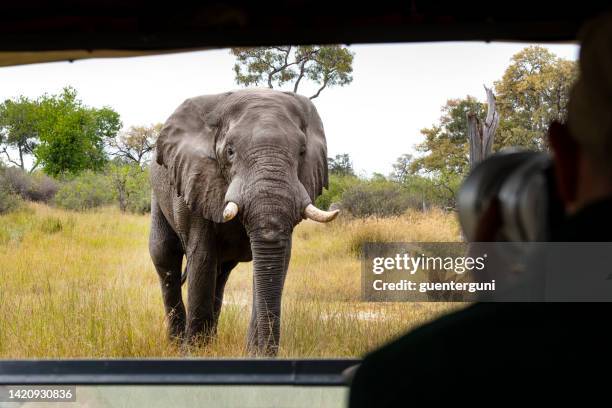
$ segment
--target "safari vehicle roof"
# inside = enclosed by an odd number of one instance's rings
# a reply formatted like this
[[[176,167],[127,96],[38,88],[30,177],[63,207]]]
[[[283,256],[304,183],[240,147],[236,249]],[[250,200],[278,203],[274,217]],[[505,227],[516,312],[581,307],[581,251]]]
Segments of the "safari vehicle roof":
[[[96,0],[54,1],[23,0],[0,2],[0,66],[97,57],[118,57],[233,46],[254,46],[287,44],[354,43],[477,40],[573,42],[583,21],[611,8],[599,2],[586,1],[566,3],[547,1],[539,2],[519,0],[508,2],[429,1],[423,0],[401,1],[378,0],[373,2],[335,2],[327,0],[281,0],[262,3],[244,0],[232,1],[201,1],[196,4],[173,1],[154,4],[146,1]]]

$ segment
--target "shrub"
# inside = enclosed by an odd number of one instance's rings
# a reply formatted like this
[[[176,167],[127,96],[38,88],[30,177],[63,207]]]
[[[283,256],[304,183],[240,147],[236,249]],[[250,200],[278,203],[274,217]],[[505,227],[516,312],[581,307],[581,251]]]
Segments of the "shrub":
[[[41,171],[37,171],[32,175],[33,187],[29,193],[29,199],[35,201],[51,202],[60,187],[59,183],[54,179],[48,176]]]
[[[149,212],[151,207],[151,191],[149,179],[149,168],[142,168],[136,164],[109,163],[106,172],[113,187],[113,193],[121,211],[126,211],[143,214]]]
[[[6,169],[0,166],[0,214],[7,213],[15,210],[20,207],[21,201],[18,195],[14,191],[11,184],[8,180],[6,176]]]
[[[357,177],[352,175],[344,175],[330,174],[329,179],[328,188],[324,190],[322,194],[316,199],[315,204],[318,208],[325,209],[329,209],[332,204],[341,202],[342,196],[346,190],[360,183],[364,182]]]
[[[355,217],[365,217],[372,216],[383,217],[396,216],[402,214],[409,208],[420,209],[420,202],[419,198],[405,190],[398,184],[392,181],[376,179],[371,181],[366,181],[348,188],[342,195],[342,207]]]
[[[0,185],[0,214],[6,213],[17,209],[21,206],[21,201],[19,197],[3,185]]]
[[[59,207],[74,210],[86,210],[114,203],[113,187],[109,179],[106,175],[88,170],[72,178],[64,180],[60,188],[54,198],[54,203]]]
[[[52,200],[59,188],[58,182],[40,171],[31,174],[18,167],[5,168],[4,172],[6,181],[11,186],[11,190],[26,200],[35,201],[48,202]]]
[[[141,171],[134,173],[129,180],[128,185],[129,196],[127,202],[127,210],[131,212],[142,214],[151,212],[151,190],[149,178],[149,172],[148,168]]]

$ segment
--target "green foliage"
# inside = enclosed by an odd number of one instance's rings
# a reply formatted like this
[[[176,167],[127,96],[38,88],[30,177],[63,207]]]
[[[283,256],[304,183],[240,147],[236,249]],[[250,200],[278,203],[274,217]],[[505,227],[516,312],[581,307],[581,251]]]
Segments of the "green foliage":
[[[567,104],[571,86],[577,77],[578,71],[576,62],[561,59],[544,47],[536,46],[531,46],[524,49],[512,57],[512,63],[506,70],[501,80],[494,83],[497,96],[497,104],[501,119],[496,140],[496,146],[522,146],[533,149],[543,149],[545,145],[545,137],[549,124],[554,120],[564,121],[567,113]]]
[[[0,178],[0,214],[7,213],[16,210],[20,207],[22,203],[18,195],[14,193],[10,190],[5,182]]]
[[[149,180],[149,169],[141,167],[134,163],[128,164],[115,160],[107,165],[103,172],[95,172],[91,170],[87,170],[76,176],[68,177],[64,180],[61,187],[55,197],[54,202],[57,206],[68,209],[81,211],[109,205],[117,204],[123,212],[144,213],[150,212],[151,198],[151,192]]]
[[[576,63],[559,58],[544,47],[532,46],[524,49],[513,56],[512,63],[506,70],[502,79],[495,83],[500,123],[495,138],[494,151],[506,146],[521,146],[533,149],[544,149],[544,139],[549,123],[553,120],[563,120],[566,114],[566,107],[570,88],[577,74]],[[427,181],[419,180],[429,184],[436,197],[428,197],[428,200],[441,201],[447,206],[454,207],[456,193],[463,179],[469,170],[469,142],[467,136],[467,113],[474,113],[483,121],[486,114],[486,105],[478,101],[474,97],[468,96],[463,99],[450,99],[442,108],[442,115],[439,122],[421,131],[425,141],[415,146],[419,155],[415,158],[410,155],[401,156],[394,166],[393,179],[405,186],[407,180],[416,175],[424,176]]]
[[[126,163],[116,160],[109,164],[106,172],[113,187],[113,193],[121,211],[126,212],[145,213],[150,212],[151,202],[151,192],[149,180],[149,169],[140,167],[136,162]]]
[[[0,152],[2,152],[4,159],[11,164],[18,166],[22,169],[26,169],[26,157],[33,154],[38,144],[38,134],[36,126],[38,112],[37,109],[37,103],[25,97],[22,96],[14,100],[6,100],[0,106]],[[12,156],[10,150],[14,150],[15,154]]]
[[[361,182],[360,179],[353,175],[340,175],[331,173],[329,177],[329,187],[316,199],[315,204],[318,208],[324,209],[328,209],[332,203],[340,203],[342,200],[342,196],[347,189]]]
[[[343,176],[353,176],[355,175],[352,163],[349,154],[340,154],[335,156],[335,158],[328,158],[328,166],[329,174]]]
[[[405,185],[408,180],[415,181],[414,176],[418,175],[424,177],[418,182],[427,184],[433,189],[435,197],[428,197],[428,199],[438,202],[443,202],[445,206],[454,207],[455,196],[462,179],[469,170],[469,144],[467,136],[467,114],[473,112],[483,121],[486,114],[486,106],[470,95],[463,99],[450,99],[441,109],[442,115],[438,123],[429,128],[422,129],[421,134],[426,138],[423,142],[415,146],[416,151],[421,154],[415,158],[411,155],[402,155],[394,165],[393,179]]]
[[[462,180],[459,176],[452,179],[447,179],[442,181],[438,178],[433,178],[429,176],[423,176],[416,174],[411,174],[404,178],[400,184],[407,194],[413,197],[419,201],[419,208],[424,210],[433,207],[446,208],[455,206],[455,197],[454,192],[457,191]],[[446,188],[447,184],[450,188]]]
[[[101,173],[97,173],[91,170],[87,170],[76,176],[65,179],[61,187],[55,196],[54,201],[56,206],[72,210],[87,210],[106,205],[112,204],[115,200],[113,192],[113,187],[109,177]]]
[[[448,193],[435,184],[430,178],[417,175],[409,174],[400,181],[395,179],[388,179],[381,174],[375,173],[369,180],[350,175],[330,174],[329,188],[325,189],[322,195],[317,198],[315,205],[320,208],[327,209],[333,204],[337,204],[352,215],[358,217],[366,217],[372,215],[383,217],[400,214],[409,208],[422,210],[432,207],[444,207],[449,205]]]
[[[14,191],[10,182],[6,176],[6,171],[7,169],[0,165],[0,214],[7,213],[18,209],[21,205],[21,201],[18,195]]]
[[[354,55],[345,47],[338,45],[328,46],[298,46],[242,48],[232,48],[231,52],[236,58],[234,69],[236,83],[247,87],[255,85],[266,84],[269,88],[280,87],[291,82],[293,86],[293,92],[297,92],[301,81],[305,78],[318,86],[318,91],[310,97],[312,99],[318,97],[323,89],[334,86],[343,86],[352,83],[352,64]]]
[[[106,140],[115,136],[121,127],[118,113],[107,107],[98,109],[86,106],[78,99],[76,89],[67,86],[59,95],[45,94],[35,100],[22,97],[4,102],[0,107],[0,151],[7,161],[25,170],[26,156],[33,156],[33,169],[42,166],[47,174],[54,176],[65,174],[76,174],[86,169],[99,170],[103,168],[107,160],[104,148]],[[11,157],[11,153],[18,156],[18,158]]]
[[[451,174],[464,175],[469,169],[469,145],[467,135],[467,113],[471,112],[476,113],[483,121],[486,114],[486,106],[470,95],[463,99],[451,99],[441,108],[442,114],[438,123],[429,128],[422,129],[421,134],[426,138],[423,142],[415,146],[416,150],[422,155],[412,161],[412,173],[421,172],[431,174],[435,177]]]
[[[67,87],[60,95],[43,95],[39,101],[39,106],[41,117],[38,122],[38,132],[41,144],[36,148],[35,154],[43,166],[46,173],[55,176],[68,173],[75,174],[87,169],[100,170],[104,167],[107,159],[104,150],[105,139],[112,137],[118,132],[121,126],[118,113],[109,108],[96,109],[85,106],[77,97],[76,90]]]
[[[342,196],[342,208],[351,214],[356,217],[367,217],[371,216],[386,217],[400,215],[405,212],[408,208],[419,208],[420,204],[419,199],[404,189],[397,183],[385,179],[376,178],[371,180],[363,181],[347,189]]]

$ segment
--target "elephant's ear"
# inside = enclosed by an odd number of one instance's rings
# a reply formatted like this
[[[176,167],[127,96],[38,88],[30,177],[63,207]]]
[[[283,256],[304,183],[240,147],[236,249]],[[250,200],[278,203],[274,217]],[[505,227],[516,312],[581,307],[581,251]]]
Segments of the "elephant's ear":
[[[179,106],[166,122],[157,140],[156,147],[156,157],[157,163],[167,168],[170,180],[177,195],[181,197],[192,211],[202,214],[204,218],[216,222],[222,222],[223,218],[224,198],[228,186],[222,174],[215,153],[215,137],[219,123],[214,110],[227,94],[204,96],[189,99]]]
[[[308,98],[302,96],[298,96],[303,107],[305,120],[304,127],[304,132],[306,136],[306,150],[304,159],[299,170],[299,178],[313,202],[321,194],[323,189],[328,187],[328,177],[327,148],[325,135],[322,122],[314,105]]]

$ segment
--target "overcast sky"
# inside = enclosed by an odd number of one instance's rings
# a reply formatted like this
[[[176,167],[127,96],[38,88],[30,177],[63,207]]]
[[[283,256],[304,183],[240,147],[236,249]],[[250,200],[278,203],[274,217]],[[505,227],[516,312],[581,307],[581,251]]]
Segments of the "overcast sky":
[[[423,140],[419,130],[432,125],[440,117],[440,107],[449,99],[472,95],[483,101],[485,96],[483,85],[492,86],[494,81],[500,79],[512,56],[529,44],[507,43],[456,43],[441,43],[358,45],[349,47],[355,53],[353,81],[349,86],[326,89],[314,101],[325,126],[329,156],[349,152],[357,172],[367,175],[376,172],[388,174],[395,159],[402,154],[412,152],[415,144]],[[58,93],[63,86],[72,85],[86,104],[95,107],[108,105],[120,113],[124,127],[163,122],[184,99],[197,95],[222,92],[238,88],[233,79],[233,56],[225,49],[147,57],[115,59],[100,59],[0,68],[0,101],[20,95],[36,97],[44,93]],[[544,45],[560,57],[575,60],[579,51],[576,45]],[[307,87],[299,92],[311,95]]]

